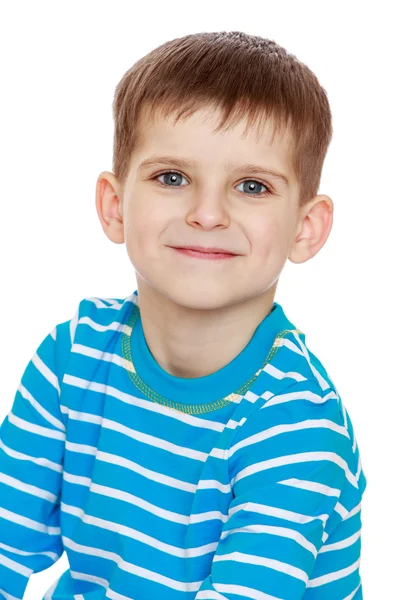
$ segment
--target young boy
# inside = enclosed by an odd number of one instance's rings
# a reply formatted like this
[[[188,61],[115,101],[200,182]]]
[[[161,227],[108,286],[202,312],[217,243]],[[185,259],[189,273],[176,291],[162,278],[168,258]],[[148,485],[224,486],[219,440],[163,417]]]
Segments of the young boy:
[[[0,598],[21,600],[31,574],[48,569],[66,550],[70,567],[47,591],[45,600],[224,600],[255,599],[360,600],[361,502],[366,484],[351,420],[326,369],[306,345],[305,334],[288,319],[281,305],[274,301],[278,280],[287,259],[300,264],[315,256],[327,240],[332,226],[333,202],[327,195],[317,195],[324,158],[333,132],[327,95],[312,72],[275,42],[236,31],[194,34],[167,42],[138,61],[118,83],[114,101],[115,135],[113,172],[101,172],[96,187],[96,209],[106,235],[116,244],[126,243],[139,288],[126,298],[82,298],[73,319],[57,325],[43,340],[25,370],[12,407],[0,428]]]

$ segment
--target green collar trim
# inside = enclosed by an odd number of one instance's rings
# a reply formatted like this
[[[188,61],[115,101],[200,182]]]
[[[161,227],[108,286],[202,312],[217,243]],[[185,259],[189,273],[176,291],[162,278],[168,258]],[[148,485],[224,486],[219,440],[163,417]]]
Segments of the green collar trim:
[[[200,404],[189,404],[181,403],[171,400],[160,395],[149,387],[141,378],[136,371],[132,358],[130,339],[134,327],[139,315],[139,308],[133,303],[127,322],[123,327],[121,344],[124,361],[123,365],[126,369],[130,378],[136,387],[148,398],[160,404],[170,407],[171,409],[190,414],[202,414],[218,410],[237,400],[247,392],[265,367],[277,353],[282,344],[282,338],[291,333],[297,333],[302,334],[303,332],[298,329],[290,330],[283,330],[278,333],[268,354],[263,364],[251,378],[240,387],[226,397],[208,403]]]

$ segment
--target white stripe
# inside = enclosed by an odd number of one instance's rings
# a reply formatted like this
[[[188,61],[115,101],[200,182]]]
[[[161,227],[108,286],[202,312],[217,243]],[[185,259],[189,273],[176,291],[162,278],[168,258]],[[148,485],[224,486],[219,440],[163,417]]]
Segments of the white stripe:
[[[56,418],[41,405],[30,393],[24,386],[20,383],[18,390],[25,399],[29,401],[36,410],[39,413],[50,423],[60,430],[65,432],[66,430],[65,426],[60,420]]]
[[[345,596],[347,597],[342,600],[352,600],[356,594],[359,589],[361,585],[361,581],[356,588],[349,594],[351,595]]]
[[[26,577],[27,578],[29,578],[33,572],[33,570],[26,567],[12,560],[1,554],[0,555],[0,564],[1,564],[8,569]]]
[[[57,496],[50,492],[42,489],[36,486],[23,482],[16,478],[12,477],[0,472],[0,482],[4,484],[19,490],[25,493],[33,495],[44,499],[54,504],[57,500]],[[25,501],[29,501],[27,498]]]
[[[89,477],[80,476],[72,474],[64,470],[63,475],[63,480],[73,484],[85,486],[90,488],[90,487],[92,483],[92,479]]]
[[[97,448],[94,453],[97,453],[96,459],[99,460],[116,465],[122,466],[131,470],[145,477],[153,482],[156,481],[170,487],[194,493],[198,487],[196,484],[192,484],[154,471],[143,467],[137,463],[119,456],[101,451],[97,452]]]
[[[86,316],[79,319],[78,324],[85,324],[89,326],[96,331],[101,332],[114,331],[119,332],[123,332],[129,335],[132,331],[132,327],[128,326],[120,321],[114,321],[106,325],[101,325],[103,324],[98,323],[89,317]]]
[[[94,575],[81,572],[73,571],[71,569],[71,576],[73,579],[77,579],[94,583],[98,584],[107,589],[108,589],[109,585],[109,583],[107,580],[100,577]]]
[[[274,344],[277,345],[284,347],[282,346],[286,346],[290,351],[300,355],[303,356],[303,354],[300,348],[299,348],[294,344],[292,340],[291,340],[286,337],[282,337],[284,338],[277,338],[280,340],[279,343]],[[276,342],[279,340],[275,340]]]
[[[105,304],[101,298],[95,297],[88,297],[83,299],[86,301],[90,301],[97,307],[95,308],[104,309],[111,308],[106,304]]]
[[[112,420],[108,419],[103,419],[103,427],[121,433],[126,436],[153,447],[158,448],[179,456],[184,456],[204,463],[208,459],[209,453],[200,451],[164,440],[158,437],[135,430]]]
[[[116,300],[109,298],[87,297],[88,298],[84,298],[84,300],[92,302],[97,308],[101,309],[105,308],[106,310],[107,308],[114,309],[119,309],[123,307],[125,303],[124,301],[120,302]],[[104,301],[112,303],[111,304],[111,306],[105,304]],[[130,301],[131,296],[125,299],[127,300],[125,301]]]
[[[90,454],[94,456],[96,456],[97,452],[97,450],[96,446],[89,446],[85,444],[75,444],[75,442],[67,442],[69,441],[65,442],[65,446],[66,450],[70,450],[72,452],[77,452],[81,454]]]
[[[250,401],[254,404],[260,397],[266,400],[267,400],[274,396],[274,393],[268,390],[265,390],[261,395],[257,395],[252,392],[251,393],[251,389],[246,392],[245,398],[252,398],[254,399]],[[244,419],[247,420],[247,418]]]
[[[175,522],[187,525],[193,523],[205,522],[210,520],[219,519],[224,523],[228,518],[228,516],[219,511],[211,511],[200,513],[190,516],[177,513],[164,509],[128,492],[115,488],[93,483],[90,478],[73,475],[64,471],[63,479],[68,482],[73,484],[82,485],[90,488],[91,492],[104,496],[124,501],[132,505],[139,506],[144,510],[171,522]]]
[[[85,421],[102,425],[103,428],[118,432],[131,438],[153,447],[162,449],[171,453],[193,459],[201,462],[205,462],[210,454],[194,450],[189,447],[181,446],[154,436],[146,434],[128,427],[118,422],[95,415],[68,410],[70,415],[77,420]]]
[[[334,509],[342,518],[342,520],[345,520],[347,517],[349,511],[338,501],[335,506]]]
[[[61,577],[59,577],[46,592],[43,598],[43,600],[52,600],[52,595],[56,588],[59,582],[60,578]]]
[[[81,422],[86,422],[101,425],[103,419],[102,415],[100,415],[73,410],[67,407],[64,407],[68,415],[69,419],[75,420]]]
[[[250,533],[259,534],[263,533],[287,538],[292,539],[297,543],[312,553],[315,558],[317,556],[318,552],[314,544],[313,544],[304,536],[297,531],[286,527],[270,526],[255,524],[247,524],[243,527],[223,531],[219,539],[224,539],[233,533]]]
[[[276,379],[281,380],[285,378],[289,378],[294,379],[297,381],[306,381],[306,378],[300,373],[292,371],[288,372],[281,371],[270,363],[267,363],[263,370],[270,375]]]
[[[79,317],[79,306],[78,309],[75,313],[73,317],[70,321],[70,336],[71,346],[74,342],[76,330],[76,329]]]
[[[304,571],[288,563],[268,558],[235,551],[227,554],[221,555],[214,554],[213,562],[231,561],[267,567],[269,568],[288,575],[307,583],[308,578],[308,574]],[[231,565],[231,569],[235,570],[235,565]]]
[[[341,490],[337,488],[333,488],[327,485],[312,481],[302,480],[295,478],[285,480],[279,481],[277,483],[294,487],[316,492],[321,493],[325,495],[330,496],[340,497]]]
[[[223,431],[225,427],[224,423],[200,418],[190,414],[178,411],[172,411],[169,407],[143,399],[121,391],[118,389],[106,384],[91,381],[67,374],[63,377],[63,382],[84,390],[88,390],[98,392],[103,395],[106,394],[119,400],[129,405],[138,407],[142,409],[162,415],[185,424],[207,430],[207,429],[219,432]],[[62,412],[70,411],[65,407],[61,407]],[[71,414],[78,414],[77,410]]]
[[[199,480],[197,487],[197,489],[216,489],[224,493],[231,494],[232,490],[232,488],[230,484],[224,484],[217,480],[208,480],[202,479],[204,480]],[[196,515],[192,515],[192,519],[196,517]]]
[[[323,513],[319,515],[311,516],[280,508],[252,502],[244,502],[246,503],[239,504],[228,510],[229,518],[238,511],[242,510],[261,514],[271,516],[289,521],[295,522],[301,524],[309,523],[319,519],[325,524],[330,515]]]
[[[32,358],[32,362],[37,369],[50,384],[58,391],[58,395],[60,395],[60,389],[59,382],[57,377],[51,370],[42,360],[36,352]]]
[[[335,543],[325,545],[320,548],[320,553],[338,550],[348,547],[355,543],[359,539],[361,535],[361,529],[355,533],[351,536]]]
[[[48,551],[44,551],[30,552],[21,550],[14,547],[9,546],[0,542],[0,548],[1,548],[9,552],[24,556],[32,556],[43,555],[47,556],[53,560],[53,563],[57,561],[59,557],[56,553]]]
[[[72,442],[66,441],[65,448],[70,451],[78,453],[87,454],[95,456],[97,452],[97,448],[95,446],[91,446],[87,445],[74,443]]]
[[[248,440],[253,443],[282,433],[315,427],[326,427],[348,437],[348,431],[343,427],[327,419],[309,420],[289,425],[279,425],[264,431],[242,441],[229,449],[213,448],[209,454],[183,447],[150,435],[139,432],[118,423],[93,414],[74,411],[63,406],[61,410],[68,413],[71,419],[95,423],[119,432],[157,448],[162,448],[175,454],[182,455],[204,462],[210,455],[216,458],[227,459],[228,455],[232,456],[238,448],[248,445]],[[134,402],[131,396],[118,391],[114,388],[111,395],[118,397],[126,402],[128,396],[128,404],[142,404],[145,408],[158,413],[163,413],[170,417],[174,418],[200,428],[207,428],[222,431],[224,427],[223,423],[217,423],[198,418],[194,416],[170,411],[158,404],[138,401]],[[77,384],[84,389],[92,389],[101,388],[102,394],[106,389],[109,395],[111,387],[80,379],[67,374],[64,378],[64,383]],[[290,394],[282,395],[291,399],[294,395],[299,396],[304,400],[305,392],[297,392]],[[320,401],[321,396],[315,395]],[[312,392],[306,392],[308,396]]]
[[[327,583],[341,579],[351,574],[356,571],[359,567],[360,562],[361,558],[359,556],[358,560],[351,565],[343,569],[312,579],[309,580],[306,587],[318,587]]]
[[[51,469],[58,472],[62,472],[63,468],[60,464],[51,461],[45,458],[39,457],[33,457],[14,450],[5,445],[0,438],[0,448],[7,454],[13,458],[20,460],[24,460],[32,462],[40,466]]]
[[[297,332],[293,331],[293,334],[298,342],[309,365],[311,370],[318,381],[319,385],[321,386],[322,390],[327,390],[330,386],[328,383],[319,372],[312,363],[307,349],[301,340]]]
[[[118,593],[113,591],[109,586],[109,582],[107,580],[88,574],[70,570],[71,578],[78,580],[89,581],[95,583],[103,587],[108,591],[105,595],[106,598],[110,598],[114,600],[132,600],[132,597],[129,598],[124,595]],[[85,600],[83,595],[74,595],[75,600]]]
[[[112,298],[107,297],[103,297],[102,296],[101,301],[110,303],[110,306],[106,306],[106,308],[122,308],[124,305],[124,300]],[[91,299],[90,297],[89,300]]]
[[[64,441],[66,436],[66,434],[62,432],[49,429],[45,427],[34,424],[18,417],[11,412],[8,415],[8,420],[13,424],[20,429],[27,431],[46,437]]]
[[[109,587],[109,583],[105,580],[92,575],[87,574],[74,571],[71,570],[70,573],[72,578],[74,579],[94,582],[103,587],[107,590],[105,597],[114,600],[132,600],[132,597],[128,597],[114,591]],[[75,600],[85,600],[83,595],[74,595]]]
[[[111,521],[85,514],[83,509],[73,506],[61,502],[61,508],[62,512],[76,516],[83,522],[107,530],[118,533],[125,536],[139,541],[149,546],[169,555],[181,558],[202,556],[211,552],[215,552],[218,544],[218,541],[188,549],[165,543],[156,538],[130,527]]]
[[[325,495],[330,496],[340,497],[341,492],[339,489],[315,482],[305,480],[301,480],[294,478],[286,480],[280,481],[276,483],[317,492]],[[347,517],[348,513],[347,509],[338,501],[333,509],[344,519]],[[329,536],[324,530],[322,539],[324,543]]]
[[[345,428],[330,420],[326,419],[314,419],[316,420],[306,419],[308,420],[301,421],[291,424],[282,424],[273,426],[246,438],[230,448],[229,453],[229,458],[231,458],[236,451],[240,449],[273,437],[278,435],[295,431],[312,429],[314,428],[329,429],[349,438],[348,432]]]
[[[340,401],[340,404],[342,408],[344,423],[346,427],[347,429],[348,427],[348,423],[346,407],[344,405],[342,401]]]
[[[348,467],[347,462],[340,456],[333,452],[313,451],[311,452],[302,452],[288,455],[280,456],[255,463],[241,470],[232,478],[231,483],[232,486],[238,481],[252,474],[272,468],[298,463],[320,461],[330,461],[342,468],[348,481],[358,490],[358,485],[355,477]]]
[[[125,561],[121,556],[114,552],[106,551],[96,547],[91,547],[79,544],[64,536],[63,538],[64,546],[69,548],[77,552],[99,557],[110,560],[118,564],[118,568],[154,582],[160,583],[173,589],[184,592],[196,592],[199,588],[202,582],[183,582],[169,578],[158,573]],[[75,578],[77,578],[77,573],[72,571],[71,574]]]
[[[284,394],[277,394],[267,401],[260,409],[265,409],[271,406],[277,405],[283,403],[294,400],[308,400],[314,403],[319,404],[325,403],[328,399],[337,398],[336,392],[329,392],[326,396],[322,396],[309,390],[303,390],[305,391],[282,393]]]
[[[4,598],[4,600],[21,600],[21,599],[14,596],[6,592],[6,591],[1,588],[0,589],[0,594],[2,594]]]
[[[361,500],[351,511],[346,514],[345,519],[346,520],[352,517],[361,511]]]
[[[359,455],[358,466],[356,474],[357,481],[359,481],[360,476],[362,468],[361,457],[361,455]]]
[[[60,527],[51,527],[23,516],[0,507],[0,516],[6,520],[22,525],[30,529],[45,533],[49,535],[61,535]]]
[[[71,353],[72,352],[100,360],[103,360],[114,364],[130,371],[133,372],[132,363],[124,358],[118,355],[113,353],[103,352],[94,348],[85,345],[79,344],[74,344],[71,349]]]
[[[281,597],[276,597],[245,586],[230,584],[225,584],[213,583],[213,586],[219,591],[228,593],[236,595],[240,595],[247,599],[256,600],[282,600]],[[226,600],[230,600],[226,597],[222,597]],[[214,598],[211,595],[210,598]]]

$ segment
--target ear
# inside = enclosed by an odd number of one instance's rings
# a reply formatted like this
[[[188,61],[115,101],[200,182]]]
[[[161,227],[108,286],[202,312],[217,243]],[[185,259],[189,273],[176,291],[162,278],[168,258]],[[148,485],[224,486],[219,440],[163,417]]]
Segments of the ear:
[[[324,195],[317,195],[298,212],[300,212],[298,220],[296,234],[288,257],[291,262],[296,263],[302,263],[307,261],[318,253],[325,243],[330,233],[333,222],[333,211],[334,207],[332,199],[328,196]]]
[[[122,211],[122,199],[123,197],[121,185],[113,173],[105,171],[98,176],[96,187],[96,210],[102,227],[108,238],[116,244],[120,244],[124,243],[124,231]]]

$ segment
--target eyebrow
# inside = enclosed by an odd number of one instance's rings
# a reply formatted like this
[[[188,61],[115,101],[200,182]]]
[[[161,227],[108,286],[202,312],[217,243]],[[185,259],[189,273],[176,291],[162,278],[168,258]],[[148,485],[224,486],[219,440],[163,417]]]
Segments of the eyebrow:
[[[282,181],[288,186],[289,186],[288,178],[282,173],[273,169],[267,168],[257,165],[249,163],[247,164],[241,164],[229,162],[225,166],[227,171],[231,169],[235,171],[245,171],[252,174],[263,173]],[[192,161],[176,157],[164,155],[158,156],[151,156],[140,163],[137,169],[141,169],[147,166],[153,166],[157,164],[170,163],[174,163],[181,168],[185,168],[196,167],[198,163],[196,161]]]

